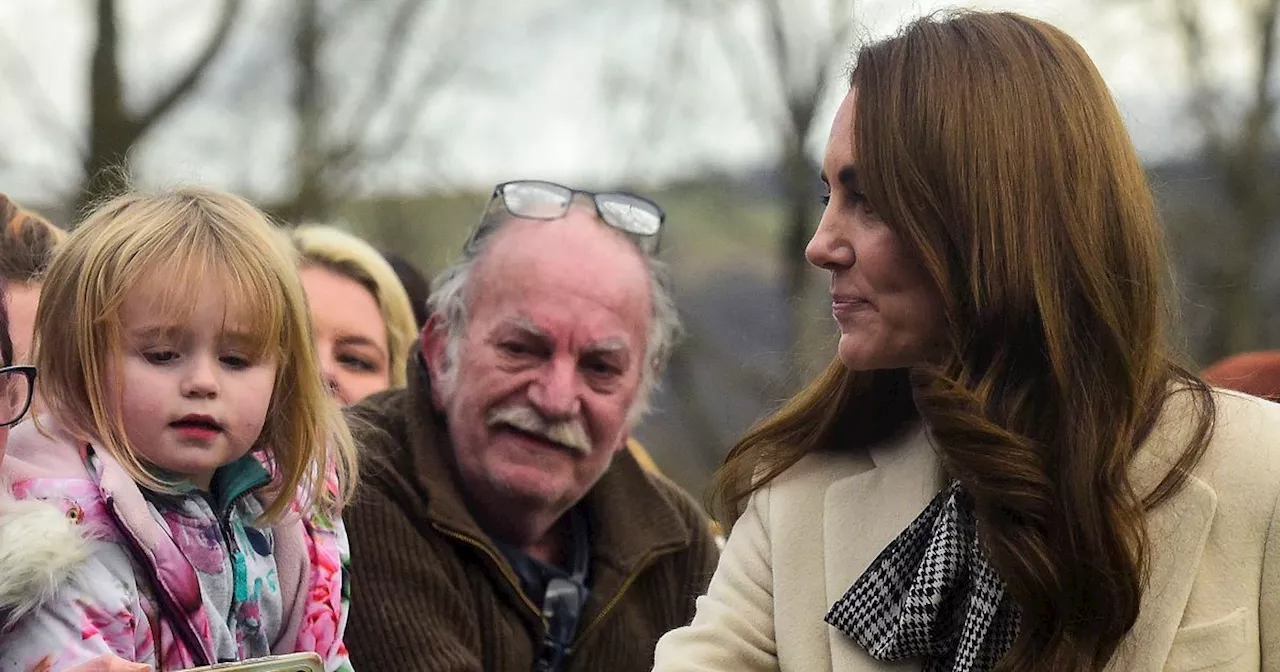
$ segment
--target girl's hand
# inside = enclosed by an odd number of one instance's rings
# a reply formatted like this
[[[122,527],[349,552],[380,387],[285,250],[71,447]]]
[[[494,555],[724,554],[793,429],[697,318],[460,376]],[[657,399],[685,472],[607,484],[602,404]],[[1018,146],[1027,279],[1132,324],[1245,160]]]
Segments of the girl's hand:
[[[143,663],[132,662],[111,654],[107,654],[82,664],[68,669],[67,672],[151,672],[151,666]]]

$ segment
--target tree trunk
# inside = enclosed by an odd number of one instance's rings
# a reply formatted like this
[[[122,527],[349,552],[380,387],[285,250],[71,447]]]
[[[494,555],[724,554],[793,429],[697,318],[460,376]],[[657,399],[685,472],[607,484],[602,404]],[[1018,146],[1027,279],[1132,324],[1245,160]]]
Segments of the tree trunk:
[[[130,120],[124,107],[121,75],[117,56],[118,46],[118,27],[116,21],[115,0],[98,0],[96,9],[97,33],[92,54],[90,81],[90,121],[88,153],[83,162],[84,181],[76,202],[76,216],[82,215],[97,201],[120,191],[127,186],[129,176],[128,153],[137,136],[137,130]]]
[[[813,270],[805,258],[805,249],[815,229],[817,216],[815,178],[812,166],[804,150],[804,140],[809,126],[805,122],[788,138],[783,164],[785,187],[786,221],[779,251],[788,311],[789,330],[788,345],[789,360],[785,376],[791,389],[809,377],[814,366],[816,346],[820,340],[817,333],[818,324],[810,296]]]
[[[317,0],[303,0],[297,4],[299,13],[294,43],[295,75],[296,79],[293,102],[296,119],[296,151],[297,180],[292,197],[280,214],[287,223],[295,225],[310,220],[320,219],[328,214],[329,206],[324,180],[326,160],[322,134],[324,95],[320,58],[322,31]]]
[[[1254,350],[1262,346],[1262,321],[1259,310],[1257,279],[1256,270],[1259,264],[1259,256],[1265,249],[1267,234],[1276,223],[1277,215],[1274,198],[1264,170],[1262,153],[1257,146],[1243,146],[1225,158],[1222,169],[1225,189],[1233,203],[1238,224],[1232,254],[1228,255],[1225,271],[1227,292],[1224,302],[1223,316],[1226,334],[1225,345],[1229,354]]]
[[[214,32],[197,57],[178,79],[147,108],[137,113],[131,113],[124,104],[124,87],[118,59],[119,33],[115,0],[96,0],[96,37],[91,57],[89,102],[90,106],[90,122],[87,154],[83,161],[84,178],[76,200],[76,211],[81,214],[95,203],[128,187],[130,180],[129,153],[140,139],[193,91],[223,47],[244,0],[224,0]]]

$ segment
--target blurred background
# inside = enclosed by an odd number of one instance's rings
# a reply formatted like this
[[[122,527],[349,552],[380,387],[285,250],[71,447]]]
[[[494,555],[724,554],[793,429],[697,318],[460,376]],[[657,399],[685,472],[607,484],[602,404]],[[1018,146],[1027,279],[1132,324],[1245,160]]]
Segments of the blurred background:
[[[1016,10],[1057,24],[1084,44],[1113,90],[1161,202],[1176,268],[1180,312],[1175,324],[1196,366],[1226,354],[1280,345],[1280,150],[1278,143],[1280,0],[1052,0],[996,2],[797,0],[4,0],[0,7],[0,190],[65,227],[73,226],[78,212],[127,176],[145,187],[200,182],[242,193],[287,223],[337,222],[381,248],[399,251],[431,275],[454,257],[495,182],[518,178],[546,178],[582,188],[627,188],[652,196],[669,211],[662,253],[672,267],[688,336],[676,354],[650,416],[636,432],[668,475],[698,494],[734,439],[831,357],[834,338],[824,275],[803,262],[803,248],[821,212],[817,166],[855,46],[934,9],[959,6]]]

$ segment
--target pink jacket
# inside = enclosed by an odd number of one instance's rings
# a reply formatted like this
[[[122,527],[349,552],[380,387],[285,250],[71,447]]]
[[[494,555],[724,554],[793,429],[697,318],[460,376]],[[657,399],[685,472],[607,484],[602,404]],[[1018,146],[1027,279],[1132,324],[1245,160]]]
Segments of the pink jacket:
[[[0,639],[0,668],[61,670],[109,653],[152,665],[157,670],[184,669],[216,662],[209,618],[226,619],[226,614],[207,614],[196,569],[189,558],[193,551],[154,518],[139,487],[107,452],[71,439],[44,420],[45,435],[27,421],[12,431],[1,474],[18,500],[43,500],[54,505],[81,530],[90,552],[55,595],[21,618]],[[340,519],[328,520],[315,513],[309,516],[292,516],[270,529],[274,545],[263,562],[275,563],[269,577],[279,594],[281,614],[278,631],[270,643],[271,653],[314,651],[324,657],[329,671],[350,668],[342,638],[347,612],[343,586],[349,556],[345,531]]]

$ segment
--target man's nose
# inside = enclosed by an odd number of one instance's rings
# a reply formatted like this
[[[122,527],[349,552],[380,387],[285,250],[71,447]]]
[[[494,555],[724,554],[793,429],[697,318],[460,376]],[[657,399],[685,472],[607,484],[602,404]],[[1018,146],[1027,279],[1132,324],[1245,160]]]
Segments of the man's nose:
[[[580,409],[581,402],[578,393],[578,374],[574,363],[566,359],[549,361],[539,372],[537,377],[528,388],[529,402],[547,418],[567,418],[576,416]]]

